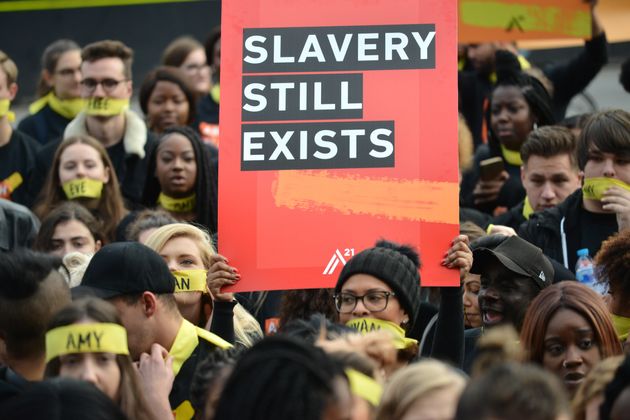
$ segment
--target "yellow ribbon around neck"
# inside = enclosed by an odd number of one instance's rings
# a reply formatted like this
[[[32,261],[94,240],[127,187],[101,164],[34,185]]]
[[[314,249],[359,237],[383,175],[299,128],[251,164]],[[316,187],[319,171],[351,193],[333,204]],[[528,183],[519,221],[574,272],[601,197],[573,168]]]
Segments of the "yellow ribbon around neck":
[[[88,178],[81,178],[68,181],[62,185],[65,194],[68,199],[85,198],[100,198],[103,190],[103,182],[101,181]]]
[[[583,194],[583,198],[593,200],[601,201],[604,194],[609,188],[614,186],[619,187],[630,192],[630,185],[624,182],[614,178],[602,177],[598,177],[596,178],[588,178],[584,180],[584,184],[582,188]]]
[[[526,197],[524,201],[524,205],[523,209],[522,214],[526,220],[529,220],[530,216],[534,213],[534,210],[527,196]]]
[[[173,271],[172,273],[176,281],[175,293],[200,291],[205,293],[208,291],[207,286],[207,270],[203,269],[194,269],[190,270]]]
[[[195,210],[196,206],[196,195],[194,194],[184,198],[175,198],[167,196],[161,192],[158,198],[157,203],[166,210],[171,212],[182,213],[191,212]]]
[[[66,326],[55,328],[47,332],[45,337],[46,349],[46,362],[61,355],[80,353],[108,353],[128,355],[127,333],[124,327],[118,324],[112,323],[91,323],[87,324],[73,324]]]
[[[347,322],[346,325],[358,331],[359,333],[364,334],[374,331],[387,331],[392,334],[395,348],[400,349],[405,349],[418,343],[417,340],[405,337],[405,332],[403,328],[392,322],[373,318],[356,318]]]
[[[369,402],[372,406],[377,407],[380,402],[383,390],[381,385],[376,380],[360,372],[353,369],[346,369],[345,372],[349,382],[351,390],[354,395],[364,399]]]
[[[129,107],[130,99],[117,99],[105,97],[92,97],[87,100],[86,111],[87,114],[93,116],[114,116],[119,115],[126,111]]]
[[[29,112],[31,115],[37,113],[47,105],[49,105],[53,111],[67,119],[72,119],[86,107],[86,100],[82,98],[62,99],[58,98],[52,91],[40,98],[29,106]]]
[[[16,121],[15,120],[15,114],[11,111],[10,110],[11,101],[8,99],[0,99],[0,118],[2,118],[6,116],[10,122]]]
[[[521,156],[519,151],[515,151],[508,149],[502,144],[501,145],[501,149],[503,157],[510,165],[516,166],[520,166],[523,164]]]
[[[220,103],[220,85],[218,84],[215,85],[214,84],[210,90],[210,95],[213,101],[218,104]]]

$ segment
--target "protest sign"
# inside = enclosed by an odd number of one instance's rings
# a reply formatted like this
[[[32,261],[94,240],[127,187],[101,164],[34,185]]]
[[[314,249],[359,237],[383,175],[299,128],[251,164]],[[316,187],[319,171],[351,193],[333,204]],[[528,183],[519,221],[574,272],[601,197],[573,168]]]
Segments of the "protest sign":
[[[591,38],[591,19],[589,6],[581,0],[459,0],[459,42],[464,43],[534,39],[574,38]]]
[[[458,229],[456,29],[456,0],[400,0],[394,5],[388,0],[294,1],[244,0],[222,3],[221,135],[219,186],[219,250],[240,271],[242,278],[231,291],[332,287],[346,261],[381,238],[416,245],[423,259],[422,285],[459,285],[459,272],[439,265]]]

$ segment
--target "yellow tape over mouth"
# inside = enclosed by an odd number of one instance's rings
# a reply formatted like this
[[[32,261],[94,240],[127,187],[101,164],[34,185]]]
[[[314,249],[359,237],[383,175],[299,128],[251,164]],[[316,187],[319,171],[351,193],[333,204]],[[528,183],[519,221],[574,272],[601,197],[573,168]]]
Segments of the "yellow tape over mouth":
[[[85,198],[101,198],[104,183],[101,181],[88,178],[81,178],[68,181],[61,186],[65,194],[68,199]]]
[[[196,206],[196,194],[187,197],[181,198],[176,198],[170,197],[160,192],[157,203],[166,210],[171,212],[182,213],[191,212],[195,210]]]
[[[87,100],[86,108],[85,109],[87,114],[93,116],[112,116],[119,115],[126,111],[129,107],[130,99],[117,99],[105,97],[92,97]]]
[[[593,200],[601,201],[602,198],[607,190],[612,187],[619,187],[627,191],[630,191],[630,185],[624,182],[614,178],[600,177],[588,178],[584,180],[584,184],[582,188],[583,194],[583,198]]]
[[[403,328],[392,322],[374,318],[369,318],[359,318],[353,319],[347,322],[346,325],[358,331],[359,333],[364,334],[375,331],[386,331],[392,334],[393,341],[395,348],[401,350],[417,344],[417,340],[406,337]]]
[[[201,292],[207,293],[207,270],[203,269],[195,269],[189,270],[173,271],[171,274],[175,277],[176,281],[175,293],[200,291]]]
[[[125,355],[129,355],[126,330],[123,326],[113,323],[90,323],[86,324],[73,324],[66,326],[55,328],[47,332],[45,340],[46,344],[46,362],[61,355],[80,353],[109,353]]]

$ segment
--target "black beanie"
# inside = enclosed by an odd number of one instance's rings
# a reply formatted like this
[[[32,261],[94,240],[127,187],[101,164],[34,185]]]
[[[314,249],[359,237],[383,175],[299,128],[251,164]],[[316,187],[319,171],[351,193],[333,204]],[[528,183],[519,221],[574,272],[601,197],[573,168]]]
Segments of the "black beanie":
[[[406,331],[411,330],[418,314],[421,302],[420,291],[420,276],[418,270],[420,266],[419,256],[413,248],[383,240],[376,243],[375,247],[364,250],[353,257],[348,261],[341,272],[335,287],[335,294],[340,293],[343,285],[349,277],[355,274],[368,274],[376,277],[391,287],[402,307],[409,316],[409,324]]]

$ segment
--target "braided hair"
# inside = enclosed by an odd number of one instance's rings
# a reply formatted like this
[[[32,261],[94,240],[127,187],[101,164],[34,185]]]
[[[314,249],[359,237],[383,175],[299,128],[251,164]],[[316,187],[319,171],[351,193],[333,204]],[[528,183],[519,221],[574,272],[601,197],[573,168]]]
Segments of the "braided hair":
[[[335,398],[334,379],[345,377],[342,367],[325,354],[323,350],[286,336],[278,335],[265,338],[245,353],[237,363],[232,374],[226,384],[218,404],[215,418],[222,420],[248,420],[252,419],[263,420],[290,420],[294,419],[313,420],[320,420],[328,402]]]
[[[185,136],[191,143],[194,151],[197,170],[197,174],[194,189],[196,195],[195,222],[205,227],[211,234],[215,234],[217,230],[217,184],[218,176],[216,163],[211,157],[211,153],[193,129],[183,126],[169,127],[164,131],[158,142],[158,146],[154,147],[149,158],[147,172],[147,177],[142,197],[142,205],[151,208],[155,207],[159,195],[161,191],[161,187],[156,176],[157,156],[159,144],[174,133]]]

